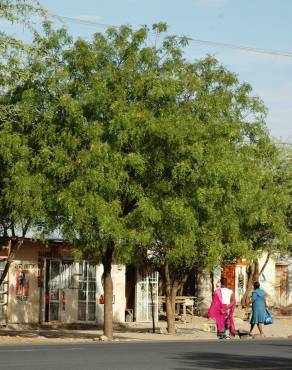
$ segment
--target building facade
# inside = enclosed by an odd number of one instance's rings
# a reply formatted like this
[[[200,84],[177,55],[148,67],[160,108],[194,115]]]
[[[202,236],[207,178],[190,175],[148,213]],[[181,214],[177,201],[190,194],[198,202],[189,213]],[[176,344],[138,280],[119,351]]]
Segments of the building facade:
[[[281,312],[286,313],[292,313],[292,257],[287,255],[287,256],[282,257],[274,253],[269,259],[263,271],[259,276],[259,280],[261,287],[267,294],[267,302],[270,307],[281,309]],[[226,277],[228,282],[228,287],[234,291],[237,304],[240,304],[242,298],[247,286],[248,275],[247,270],[248,265],[246,261],[242,260],[237,260],[236,263],[224,265],[216,269],[213,274],[213,282],[208,273],[202,273],[200,276],[198,295],[204,297],[205,312],[207,312],[212,299],[212,291],[222,276]],[[259,257],[259,272],[265,263],[267,256],[266,252]]]
[[[104,312],[103,285],[102,277],[103,271],[103,266],[94,264],[89,261],[74,261],[67,244],[57,241],[50,241],[46,247],[42,243],[26,240],[17,253],[6,278],[1,287],[0,296],[0,321],[4,324],[26,324],[57,323],[69,324],[74,323],[93,323],[102,324]],[[123,322],[125,318],[126,301],[125,296],[125,265],[113,265],[112,274],[114,295],[113,302],[113,314],[114,322]],[[1,251],[0,258],[0,270],[5,268],[5,251]]]

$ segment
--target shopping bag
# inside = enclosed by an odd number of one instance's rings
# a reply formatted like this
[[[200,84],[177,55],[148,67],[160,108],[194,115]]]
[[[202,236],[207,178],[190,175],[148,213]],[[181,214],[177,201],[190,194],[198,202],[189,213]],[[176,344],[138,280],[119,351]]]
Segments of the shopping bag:
[[[268,325],[273,323],[273,318],[270,311],[267,309],[266,308],[266,313],[264,321],[264,325]]]

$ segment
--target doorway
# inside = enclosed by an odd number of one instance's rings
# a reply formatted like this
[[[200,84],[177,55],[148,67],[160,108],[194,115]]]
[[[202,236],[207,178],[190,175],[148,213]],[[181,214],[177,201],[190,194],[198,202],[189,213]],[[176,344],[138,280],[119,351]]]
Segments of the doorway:
[[[72,260],[62,260],[46,259],[44,265],[45,276],[44,287],[44,322],[61,321],[61,310],[65,311],[65,289],[70,288],[74,288],[74,264]]]
[[[275,286],[276,300],[280,307],[284,307],[287,306],[288,292],[288,265],[276,265],[276,282]]]
[[[46,260],[45,267],[45,298],[44,296],[45,302],[45,322],[55,321],[59,321],[60,292],[60,261],[54,260]]]
[[[152,322],[152,315],[154,315],[154,319],[157,323],[158,319],[158,272],[154,272],[147,274],[139,273],[138,271],[137,275],[136,292],[136,321],[145,322]]]
[[[97,286],[97,282],[96,265],[90,263],[86,261],[79,262],[79,266],[78,295],[78,321],[87,322],[96,322],[96,315],[97,307],[96,309],[97,301],[96,296]]]

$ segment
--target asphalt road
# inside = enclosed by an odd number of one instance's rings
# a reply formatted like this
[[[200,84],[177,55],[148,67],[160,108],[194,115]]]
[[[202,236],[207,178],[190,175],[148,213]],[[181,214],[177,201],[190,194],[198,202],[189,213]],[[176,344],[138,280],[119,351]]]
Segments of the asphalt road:
[[[241,341],[236,341],[166,342],[142,342],[78,344],[70,345],[14,345],[0,346],[0,369],[11,370],[89,370],[97,369],[108,370],[155,370],[222,369],[230,369],[235,370],[239,369],[292,370],[292,340],[265,340],[261,341],[255,340]]]

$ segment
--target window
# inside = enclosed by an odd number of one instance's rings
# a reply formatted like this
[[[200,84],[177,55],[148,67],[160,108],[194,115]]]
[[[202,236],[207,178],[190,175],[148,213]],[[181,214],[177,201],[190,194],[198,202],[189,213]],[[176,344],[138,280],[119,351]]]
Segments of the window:
[[[7,281],[4,281],[2,285],[1,283],[0,290],[0,322],[2,322],[2,323],[6,321],[6,314],[7,296],[7,292],[8,286]],[[6,264],[6,260],[5,259],[1,259],[0,262],[0,277],[2,274]]]
[[[152,322],[152,313],[154,313],[154,317],[155,321],[158,321],[158,272],[153,272],[149,274],[143,274],[137,273],[136,296],[136,321],[147,322]]]
[[[61,265],[60,261],[55,260],[51,260],[49,266],[50,278],[48,283],[49,287],[49,321],[58,321],[59,319],[59,306],[60,296],[59,298],[60,292],[60,265]]]
[[[91,264],[87,261],[79,262],[79,279],[78,290],[79,288],[78,295],[78,321],[96,321],[96,266]]]

